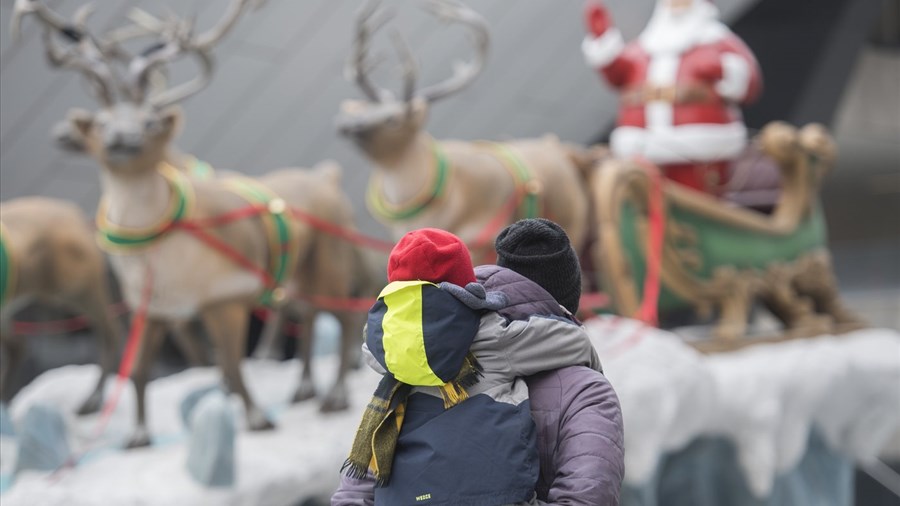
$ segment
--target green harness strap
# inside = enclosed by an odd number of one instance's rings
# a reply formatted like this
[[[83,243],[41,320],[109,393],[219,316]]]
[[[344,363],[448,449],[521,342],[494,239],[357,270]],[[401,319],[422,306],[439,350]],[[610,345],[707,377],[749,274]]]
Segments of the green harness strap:
[[[413,199],[412,203],[402,206],[395,206],[385,202],[377,184],[369,184],[366,196],[366,201],[371,211],[379,217],[392,221],[398,221],[410,219],[418,215],[443,194],[447,183],[450,166],[446,155],[437,142],[432,142],[432,148],[436,165],[436,174],[431,189],[424,197]]]
[[[109,223],[106,217],[107,213],[105,201],[101,201],[96,217],[97,235],[100,247],[108,251],[122,253],[144,247],[148,245],[169,231],[172,227],[185,218],[191,206],[193,194],[188,178],[180,171],[167,164],[162,164],[158,169],[168,182],[172,191],[172,196],[166,216],[163,220],[153,226],[140,228],[123,227]]]
[[[450,165],[446,155],[438,143],[433,143],[432,147],[436,163],[436,173],[432,187],[424,198],[415,199],[410,205],[402,207],[392,206],[383,200],[380,190],[376,184],[370,184],[365,198],[369,207],[377,216],[392,221],[406,220],[414,217],[422,212],[444,192],[448,178]],[[541,215],[539,182],[533,178],[527,166],[518,154],[505,144],[490,142],[482,142],[499,157],[514,178],[517,190],[520,188],[524,189],[524,196],[519,212],[521,218],[534,218]]]
[[[500,157],[504,164],[509,170],[514,179],[517,192],[520,188],[525,192],[519,209],[520,219],[527,219],[539,217],[542,213],[540,207],[539,182],[533,178],[527,166],[518,154],[511,148],[505,144],[490,142],[484,143]]]
[[[13,268],[13,260],[11,254],[7,248],[4,239],[6,233],[5,228],[0,222],[0,306],[6,302],[7,297],[11,296],[14,285],[14,276],[15,272]]]
[[[122,227],[111,224],[106,220],[106,210],[105,205],[102,201],[97,216],[97,226],[100,245],[105,249],[118,251],[146,246],[167,232],[187,215],[190,206],[192,194],[190,183],[184,172],[197,179],[206,180],[211,179],[215,173],[214,169],[209,163],[193,158],[189,167],[183,172],[166,162],[160,164],[158,169],[165,178],[173,191],[173,198],[166,216],[159,224],[149,227],[138,229]]]
[[[298,244],[291,232],[291,216],[284,201],[263,185],[249,178],[237,177],[230,177],[224,182],[229,189],[251,204],[255,205],[260,204],[266,205],[269,211],[259,214],[260,218],[264,224],[269,245],[270,257],[267,267],[267,271],[272,282],[272,286],[267,286],[259,301],[264,305],[271,306],[277,304],[284,298],[283,283],[292,273],[294,266],[292,262],[298,258]]]

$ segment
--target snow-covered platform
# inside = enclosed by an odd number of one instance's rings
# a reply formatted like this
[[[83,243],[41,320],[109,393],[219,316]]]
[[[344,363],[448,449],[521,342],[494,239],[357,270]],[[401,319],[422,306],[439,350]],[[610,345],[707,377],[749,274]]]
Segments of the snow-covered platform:
[[[672,455],[701,439],[727,441],[734,449],[734,461],[750,496],[761,500],[771,496],[777,481],[795,472],[808,450],[807,443],[822,440],[825,452],[845,459],[850,467],[855,462],[869,462],[880,456],[900,460],[900,331],[885,329],[868,329],[838,336],[821,336],[772,344],[759,344],[736,352],[701,355],[670,333],[644,326],[636,321],[611,317],[590,321],[588,327],[607,374],[619,395],[625,423],[626,466],[625,485],[635,489],[653,488],[659,480],[661,457]],[[829,502],[809,504],[851,504],[839,498],[829,498]]]
[[[52,475],[30,471],[16,476],[0,497],[3,506],[28,505],[292,505],[311,497],[327,498],[337,485],[341,466],[364,407],[378,380],[374,372],[361,370],[352,372],[347,381],[352,394],[350,411],[332,414],[321,414],[315,400],[295,405],[287,404],[299,379],[300,367],[298,361],[278,362],[247,359],[244,365],[245,378],[252,395],[278,425],[275,431],[246,432],[242,404],[235,395],[232,400],[240,432],[236,444],[236,486],[229,488],[206,488],[196,483],[186,471],[188,430],[180,417],[180,403],[189,393],[218,385],[220,376],[216,367],[191,369],[151,382],[148,388],[148,421],[155,443],[149,448],[125,451],[119,449],[130,435],[134,418],[134,388],[126,388],[101,440],[95,442],[77,467]],[[75,417],[76,404],[88,394],[99,370],[94,366],[68,366],[47,372],[28,385],[13,401],[10,412],[14,420],[19,420],[33,403],[47,403],[58,407],[66,414],[73,450],[77,453],[85,448],[95,430],[99,415]],[[316,380],[321,392],[330,384],[337,363],[330,356],[316,362]],[[7,473],[14,465],[15,441],[5,436],[0,442],[3,457],[2,470]],[[114,381],[110,379],[107,392],[111,391]]]
[[[841,336],[828,336],[753,347],[727,354],[701,355],[669,333],[627,319],[608,317],[586,323],[609,378],[620,396],[626,428],[626,485],[633,488],[650,487],[659,477],[660,461],[701,438],[720,438],[733,443],[738,467],[751,494],[762,499],[770,495],[779,477],[793,472],[808,451],[807,442],[821,440],[828,450],[851,461],[865,461],[891,450],[889,442],[900,426],[900,332],[883,329],[864,330]],[[379,378],[364,369],[350,373],[351,409],[342,413],[322,415],[315,401],[294,406],[287,403],[299,377],[299,363],[246,360],[244,369],[250,391],[278,424],[276,431],[256,433],[240,429],[236,446],[236,485],[228,488],[206,488],[194,482],[185,470],[187,433],[179,411],[180,402],[190,393],[219,383],[217,369],[192,369],[152,382],[148,390],[149,423],[155,437],[152,448],[129,451],[118,450],[133,426],[133,391],[127,387],[103,437],[76,467],[53,475],[28,471],[13,477],[16,441],[9,436],[0,437],[0,472],[4,473],[3,505],[171,505],[218,504],[292,505],[311,497],[326,499],[337,484],[339,467],[345,457],[362,412]],[[19,421],[29,407],[39,402],[54,405],[65,413],[74,451],[84,450],[98,417],[74,417],[77,404],[88,393],[99,370],[92,366],[69,366],[47,372],[18,394],[11,407],[12,418]],[[317,362],[316,381],[322,391],[329,385],[336,363],[326,356]],[[244,413],[238,399],[232,400],[241,425]]]

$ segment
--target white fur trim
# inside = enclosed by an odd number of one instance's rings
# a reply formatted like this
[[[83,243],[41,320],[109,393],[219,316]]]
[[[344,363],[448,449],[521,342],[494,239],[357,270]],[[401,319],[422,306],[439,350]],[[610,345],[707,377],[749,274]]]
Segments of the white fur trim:
[[[669,102],[663,101],[651,101],[646,104],[644,109],[647,128],[653,130],[671,128],[673,123],[674,111],[673,105]]]
[[[666,53],[673,53],[680,54],[699,44],[708,44],[722,39],[730,33],[729,29],[718,20],[718,9],[712,4],[704,0],[698,0],[686,11],[677,13],[668,7],[665,2],[658,2],[649,22],[638,38],[638,42],[649,54]]]
[[[724,98],[731,101],[738,102],[744,99],[747,94],[751,78],[751,69],[749,63],[742,57],[734,53],[724,53],[721,58],[723,77],[715,86],[718,93]]]
[[[681,61],[681,57],[673,53],[660,53],[652,56],[649,62],[647,70],[647,83],[657,86],[672,86],[676,84],[678,71]]]
[[[747,145],[747,129],[740,121],[728,124],[701,124],[685,125],[667,128],[644,129],[635,127],[618,127],[611,133],[610,146],[615,157],[624,158],[642,156],[655,163],[683,163],[721,161],[735,158]]]
[[[655,55],[650,59],[647,71],[647,83],[656,86],[662,87],[675,86],[681,59],[679,55],[672,53],[661,53]],[[647,128],[654,129],[671,127],[673,120],[673,106],[671,102],[663,101],[651,101],[646,104],[645,109]]]
[[[585,37],[582,43],[582,50],[585,61],[590,68],[602,68],[612,63],[625,47],[625,43],[620,31],[616,27],[611,27],[601,36],[593,38],[589,35]]]

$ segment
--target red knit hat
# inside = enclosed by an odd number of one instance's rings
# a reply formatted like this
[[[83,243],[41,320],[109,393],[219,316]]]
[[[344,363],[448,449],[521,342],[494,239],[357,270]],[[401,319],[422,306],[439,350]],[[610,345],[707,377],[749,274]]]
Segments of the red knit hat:
[[[443,230],[432,228],[423,228],[409,232],[401,238],[391,251],[388,261],[387,272],[389,282],[419,280],[439,283],[444,281],[463,286],[476,280],[470,254],[465,244],[456,235]]]

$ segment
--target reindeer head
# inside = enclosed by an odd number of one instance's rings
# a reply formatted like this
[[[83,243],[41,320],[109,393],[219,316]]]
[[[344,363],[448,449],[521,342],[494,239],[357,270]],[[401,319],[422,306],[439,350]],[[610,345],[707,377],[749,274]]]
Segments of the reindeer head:
[[[348,79],[352,79],[359,87],[367,99],[343,101],[337,121],[337,127],[341,134],[351,139],[364,151],[370,155],[376,157],[398,152],[424,127],[430,103],[459,91],[472,82],[482,70],[488,49],[489,40],[487,23],[480,15],[455,0],[425,0],[422,5],[432,13],[443,19],[462,23],[470,28],[476,48],[475,59],[470,63],[456,63],[453,76],[444,81],[419,90],[415,90],[416,65],[408,46],[397,32],[393,32],[393,41],[403,65],[404,82],[402,98],[398,99],[389,91],[373,84],[367,77],[374,65],[366,59],[371,35],[385,23],[390,16],[378,9],[377,0],[373,0],[366,3],[357,15],[356,32],[353,56],[347,67]]]
[[[135,24],[109,33],[102,39],[88,32],[85,22],[92,10],[89,4],[81,8],[70,23],[36,0],[17,0],[12,23],[12,34],[17,34],[23,15],[32,14],[45,26],[44,39],[47,58],[53,67],[78,70],[89,82],[92,94],[101,106],[95,113],[77,109],[69,113],[68,127],[57,125],[53,133],[63,147],[72,150],[83,149],[111,171],[126,173],[155,168],[164,157],[181,121],[181,113],[176,104],[207,87],[212,74],[213,66],[210,50],[233,25],[249,0],[233,0],[228,10],[214,27],[201,34],[193,35],[193,23],[175,18],[163,22],[142,11],[134,11],[131,16]],[[167,89],[154,89],[154,80],[167,64],[183,56],[192,56],[200,66],[200,76]],[[137,55],[128,54],[120,45],[123,40],[144,35],[155,35],[159,40]],[[67,43],[59,44],[57,37],[64,39]]]

